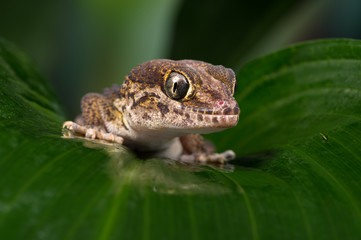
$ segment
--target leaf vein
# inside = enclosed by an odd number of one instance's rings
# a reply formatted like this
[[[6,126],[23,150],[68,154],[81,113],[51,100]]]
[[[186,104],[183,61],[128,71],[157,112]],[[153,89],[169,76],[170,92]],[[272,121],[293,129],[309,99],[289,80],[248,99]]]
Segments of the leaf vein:
[[[332,182],[334,182],[337,187],[343,192],[350,202],[353,207],[356,211],[356,213],[360,221],[361,221],[361,213],[360,209],[351,193],[342,185],[336,177],[316,160],[306,152],[298,147],[294,146],[291,147],[291,148],[307,159],[320,169],[322,172],[326,174]]]

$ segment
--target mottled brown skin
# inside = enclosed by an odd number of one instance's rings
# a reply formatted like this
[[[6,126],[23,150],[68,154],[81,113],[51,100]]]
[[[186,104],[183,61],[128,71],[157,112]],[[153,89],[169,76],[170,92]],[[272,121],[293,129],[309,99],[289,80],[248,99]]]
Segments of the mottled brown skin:
[[[136,151],[151,152],[154,156],[171,158],[183,161],[222,162],[234,158],[234,153],[230,150],[220,154],[216,153],[212,144],[205,141],[199,134],[219,131],[237,125],[240,110],[233,96],[236,85],[235,73],[230,69],[220,66],[215,66],[201,61],[187,60],[176,61],[170,60],[153,60],[139,65],[129,73],[121,87],[115,86],[105,90],[103,94],[90,93],[84,96],[81,103],[82,115],[74,122],[65,122],[63,128],[67,130],[65,135],[70,137],[79,136],[94,139],[104,140],[126,145]],[[170,88],[166,84],[167,79],[171,79],[174,73],[179,74],[187,80],[189,86],[184,97],[177,99],[170,95],[180,88],[179,81]]]

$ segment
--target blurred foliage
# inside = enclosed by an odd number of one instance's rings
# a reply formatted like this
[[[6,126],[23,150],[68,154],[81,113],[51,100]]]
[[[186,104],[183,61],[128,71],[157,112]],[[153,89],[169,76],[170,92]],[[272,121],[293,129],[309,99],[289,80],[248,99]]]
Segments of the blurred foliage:
[[[29,51],[38,62],[49,78],[53,80],[57,92],[64,101],[67,110],[73,116],[79,112],[79,105],[81,96],[90,91],[99,91],[103,88],[115,84],[120,84],[129,70],[139,63],[155,58],[164,58],[170,46],[171,33],[173,22],[176,17],[176,11],[179,4],[179,0],[139,0],[117,1],[113,0],[103,1],[45,1],[38,0],[30,2],[16,1],[5,2],[0,10],[0,35],[18,44]]]
[[[54,0],[50,1],[40,0],[29,1],[15,0],[3,0],[0,9],[0,35],[18,45],[30,54],[45,75],[53,83],[57,95],[61,98],[67,113],[72,117],[79,113],[80,98],[87,92],[100,92],[103,88],[120,83],[131,68],[140,63],[155,58],[188,58],[208,61],[215,64],[223,64],[238,70],[246,61],[300,40],[328,37],[360,37],[361,21],[358,13],[361,3],[356,0],[339,1],[335,0],[298,1],[288,0],[255,1],[223,0],[150,0],[107,0],[103,1],[95,0],[66,1]]]
[[[251,1],[239,1],[233,0],[217,1],[200,0],[198,1],[185,1],[178,18],[177,26],[177,30],[175,34],[172,55],[176,58],[184,59],[185,58],[198,59],[217,64],[233,65],[245,56],[265,35],[270,27],[272,27],[281,19],[294,7],[299,7],[299,1],[270,0],[266,2],[261,0]]]

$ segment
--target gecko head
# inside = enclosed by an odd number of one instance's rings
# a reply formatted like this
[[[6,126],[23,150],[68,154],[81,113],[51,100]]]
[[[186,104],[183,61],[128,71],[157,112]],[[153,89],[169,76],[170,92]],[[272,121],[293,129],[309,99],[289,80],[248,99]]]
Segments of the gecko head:
[[[174,61],[172,60],[153,60],[139,65],[130,72],[122,86],[121,93],[126,102],[126,106],[123,114],[130,126],[137,129],[158,130],[179,133],[179,135],[191,133],[206,133],[218,131],[228,128],[234,127],[238,122],[239,115],[240,111],[237,103],[233,96],[237,85],[235,75],[231,69],[220,66],[212,65],[201,61],[187,60]]]

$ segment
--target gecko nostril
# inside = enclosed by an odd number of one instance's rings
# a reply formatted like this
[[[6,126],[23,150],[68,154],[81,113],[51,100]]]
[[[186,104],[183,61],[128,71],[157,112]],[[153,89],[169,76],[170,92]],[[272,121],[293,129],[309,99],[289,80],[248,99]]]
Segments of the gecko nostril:
[[[224,103],[224,101],[219,101],[218,104],[220,106],[222,106]]]

